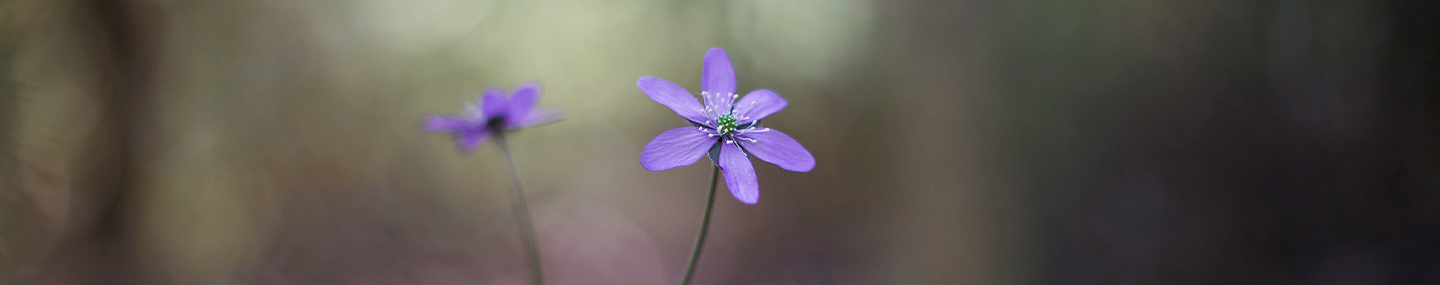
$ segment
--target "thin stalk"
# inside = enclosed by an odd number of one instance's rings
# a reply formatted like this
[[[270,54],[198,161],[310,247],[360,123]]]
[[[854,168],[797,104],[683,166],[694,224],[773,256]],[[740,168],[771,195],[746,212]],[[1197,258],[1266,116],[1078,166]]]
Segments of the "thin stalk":
[[[527,254],[532,273],[532,284],[543,285],[543,281],[539,250],[536,240],[533,223],[525,196],[517,164],[512,153],[509,149],[503,133],[497,132],[495,138],[497,144],[504,155],[511,174],[514,186],[512,196],[514,206],[512,207]]]
[[[704,242],[707,234],[715,199],[720,170],[717,165],[712,172],[712,180],[698,236],[695,243],[691,257],[681,284],[686,285],[690,284],[701,254]]]

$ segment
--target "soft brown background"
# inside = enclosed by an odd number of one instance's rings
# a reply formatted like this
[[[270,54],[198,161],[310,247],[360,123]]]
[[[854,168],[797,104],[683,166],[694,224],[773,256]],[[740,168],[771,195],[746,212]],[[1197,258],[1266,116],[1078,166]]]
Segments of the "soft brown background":
[[[819,162],[811,173],[793,173],[756,161],[762,191],[759,205],[743,206],[721,190],[698,284],[1423,284],[1440,282],[1440,36],[1440,6],[1431,1],[1253,1],[1053,0],[1017,1],[739,0],[353,1],[11,0],[0,6],[0,284],[525,284],[528,277],[509,209],[507,169],[493,144],[470,155],[457,154],[447,136],[420,133],[423,116],[458,112],[485,87],[509,88],[531,79],[544,83],[542,106],[566,111],[567,120],[512,135],[538,227],[548,281],[554,284],[668,284],[678,279],[698,224],[710,171],[705,162],[664,172],[647,172],[637,163],[640,150],[652,136],[686,123],[633,87],[638,77],[656,76],[698,91],[703,53],[714,45],[729,50],[742,90],[772,88],[791,103],[765,123],[800,140]]]

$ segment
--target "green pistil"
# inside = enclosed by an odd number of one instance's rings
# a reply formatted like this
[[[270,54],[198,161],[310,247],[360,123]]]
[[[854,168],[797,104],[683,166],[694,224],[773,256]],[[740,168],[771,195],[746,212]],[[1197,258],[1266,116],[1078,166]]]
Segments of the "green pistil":
[[[723,115],[716,119],[715,122],[717,126],[717,131],[722,135],[730,135],[732,131],[738,129],[737,120],[729,115]]]

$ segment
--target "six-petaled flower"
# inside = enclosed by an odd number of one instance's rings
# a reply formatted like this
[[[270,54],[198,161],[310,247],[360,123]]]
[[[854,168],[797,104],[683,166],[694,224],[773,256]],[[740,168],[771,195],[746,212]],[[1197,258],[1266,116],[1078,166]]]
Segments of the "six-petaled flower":
[[[663,132],[646,145],[641,156],[641,165],[651,171],[659,171],[692,164],[708,154],[723,173],[727,187],[738,200],[747,204],[758,203],[759,188],[754,169],[748,157],[752,155],[788,171],[807,172],[813,169],[815,162],[809,151],[791,137],[774,129],[761,126],[761,120],[785,107],[788,103],[773,91],[762,89],[754,90],[743,97],[737,96],[734,69],[725,51],[719,48],[712,48],[705,54],[700,97],[704,100],[703,105],[687,90],[672,82],[652,77],[643,77],[636,85],[653,100],[670,108],[693,125]]]

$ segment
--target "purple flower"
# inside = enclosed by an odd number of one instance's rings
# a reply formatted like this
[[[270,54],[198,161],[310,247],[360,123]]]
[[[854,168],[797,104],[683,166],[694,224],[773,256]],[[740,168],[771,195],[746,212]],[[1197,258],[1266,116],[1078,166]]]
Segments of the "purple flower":
[[[815,164],[814,158],[800,143],[783,133],[760,125],[761,120],[785,107],[788,103],[773,91],[762,89],[754,90],[742,98],[737,95],[734,71],[726,52],[719,48],[711,48],[705,55],[701,96],[704,100],[703,107],[687,90],[672,82],[652,77],[638,79],[637,86],[654,101],[670,108],[695,126],[672,129],[662,133],[645,146],[641,156],[641,165],[651,171],[659,171],[692,164],[707,153],[723,173],[727,187],[736,198],[746,204],[758,203],[759,188],[754,169],[748,156],[752,155],[788,171],[805,172],[812,170]]]
[[[480,99],[482,106],[477,107],[474,103],[469,103],[463,114],[450,116],[429,116],[426,121],[425,131],[451,133],[457,141],[457,148],[462,152],[468,153],[474,151],[490,137],[505,131],[553,121],[559,118],[556,112],[535,108],[540,96],[541,90],[536,82],[528,82],[517,87],[510,98],[506,98],[504,92],[497,88],[488,88]]]

